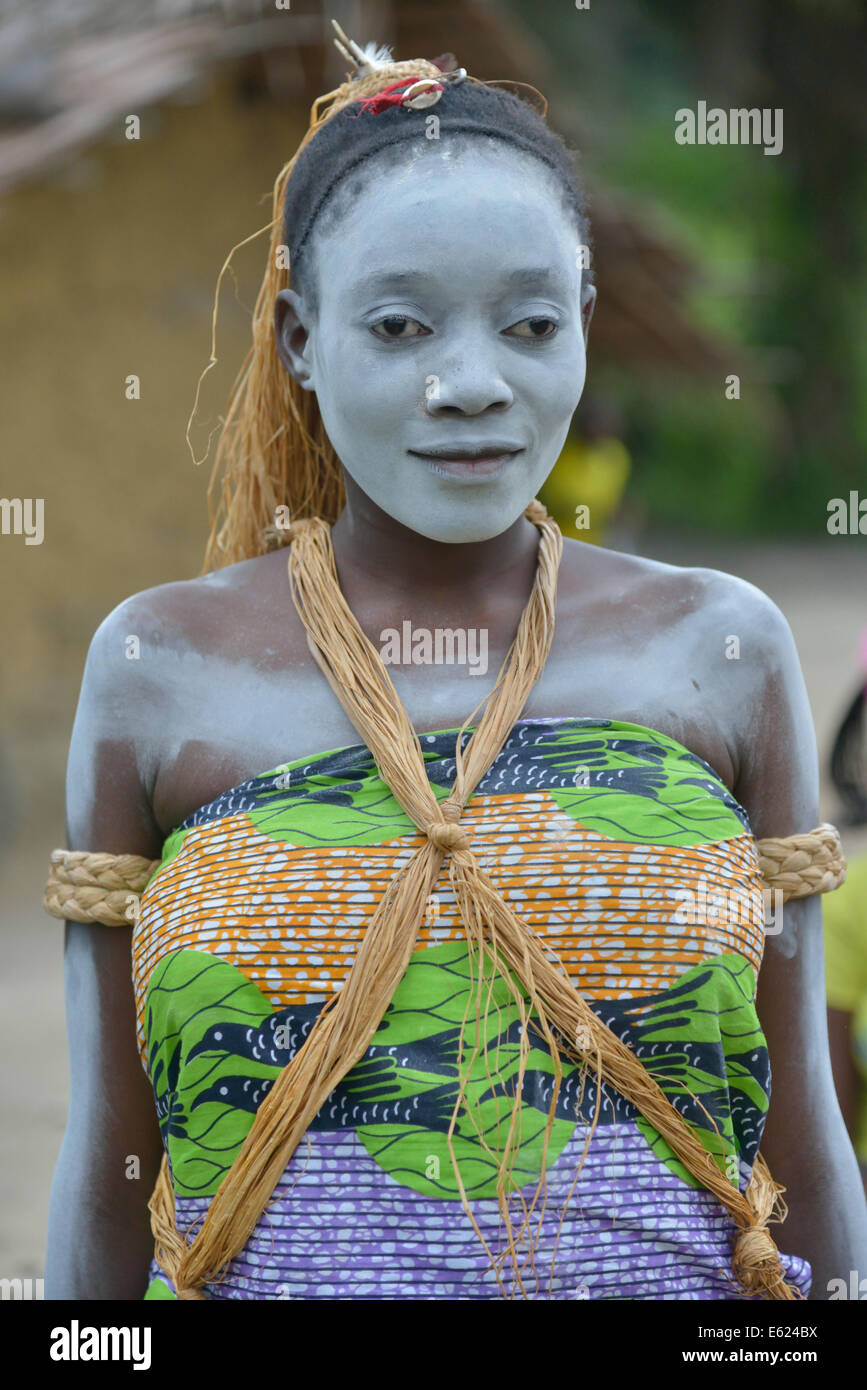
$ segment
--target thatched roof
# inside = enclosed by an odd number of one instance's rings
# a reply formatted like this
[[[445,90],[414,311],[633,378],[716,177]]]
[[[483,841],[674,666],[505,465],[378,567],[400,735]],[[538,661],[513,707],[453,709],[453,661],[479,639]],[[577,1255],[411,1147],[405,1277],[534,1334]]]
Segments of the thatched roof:
[[[195,99],[197,83],[218,65],[238,65],[247,81],[258,82],[272,100],[308,110],[313,98],[342,81],[347,64],[332,46],[331,17],[362,43],[371,38],[393,45],[395,54],[433,57],[453,45],[460,62],[479,78],[527,81],[550,93],[558,84],[551,57],[512,15],[491,4],[441,0],[434,6],[415,1],[291,0],[291,10],[277,10],[275,0],[44,0],[25,6],[21,0],[0,0],[0,195],[63,167],[107,134],[121,131],[124,119],[170,98]],[[733,370],[733,346],[715,344],[693,326],[681,308],[692,273],[688,259],[644,207],[628,207],[621,198],[590,185],[600,304],[594,324],[594,353],[638,370],[661,367],[687,372]],[[582,145],[580,115],[561,100],[553,120],[573,144]]]

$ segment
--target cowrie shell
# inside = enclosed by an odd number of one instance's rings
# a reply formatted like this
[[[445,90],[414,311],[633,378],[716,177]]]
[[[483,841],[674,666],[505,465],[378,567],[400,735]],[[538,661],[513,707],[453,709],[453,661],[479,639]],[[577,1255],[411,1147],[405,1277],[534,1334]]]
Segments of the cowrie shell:
[[[415,109],[423,109],[437,103],[442,95],[443,88],[433,78],[421,79],[410,86],[404,95],[401,105]]]

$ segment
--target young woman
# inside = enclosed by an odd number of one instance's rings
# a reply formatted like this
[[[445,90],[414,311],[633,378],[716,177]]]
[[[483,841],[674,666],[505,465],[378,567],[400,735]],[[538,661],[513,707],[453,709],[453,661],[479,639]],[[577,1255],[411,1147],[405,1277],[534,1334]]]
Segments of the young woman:
[[[91,644],[67,775],[70,848],[154,861],[134,929],[115,908],[67,907],[67,958],[72,1104],[52,1194],[47,1293],[60,1298],[491,1298],[824,1298],[828,1279],[867,1264],[867,1219],[859,1176],[831,1085],[822,986],[821,912],[815,895],[787,903],[781,930],[765,940],[756,838],[807,832],[817,821],[816,756],[810,712],[792,636],[780,611],[755,587],[715,570],[679,568],[565,539],[533,499],[557,458],[582,393],[595,292],[587,267],[588,230],[570,153],[528,105],[443,63],[399,63],[354,49],[357,67],[277,180],[269,256],[248,357],[222,437],[223,509],[203,577],[134,595],[106,619]],[[776,1248],[767,1233],[779,1183],[790,1209]],[[90,904],[133,881],[94,876]]]

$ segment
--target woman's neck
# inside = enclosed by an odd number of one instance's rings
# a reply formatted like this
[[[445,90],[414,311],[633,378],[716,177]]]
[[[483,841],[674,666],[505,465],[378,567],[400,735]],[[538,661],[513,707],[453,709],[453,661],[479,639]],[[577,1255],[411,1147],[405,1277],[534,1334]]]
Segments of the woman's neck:
[[[536,573],[539,530],[523,514],[503,533],[479,542],[454,544],[431,539],[398,522],[364,495],[347,475],[346,480],[347,503],[332,529],[332,543],[339,575],[347,600],[351,602],[350,588],[368,597],[403,595],[408,607],[437,601],[452,605],[490,602],[494,584],[501,593],[512,593],[526,601]]]

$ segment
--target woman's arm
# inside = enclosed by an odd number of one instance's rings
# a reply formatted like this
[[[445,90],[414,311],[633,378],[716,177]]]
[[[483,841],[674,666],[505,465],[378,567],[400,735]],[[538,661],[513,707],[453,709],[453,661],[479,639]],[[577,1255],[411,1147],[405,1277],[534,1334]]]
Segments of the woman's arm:
[[[161,1161],[162,1147],[152,1092],[143,1070],[135,1042],[135,1020],[130,969],[131,928],[67,923],[65,962],[67,1025],[70,1071],[70,1103],[65,1134],[52,1185],[46,1260],[46,1296],[50,1299],[140,1299],[144,1295],[153,1247],[147,1205]]]
[[[769,938],[760,975],[757,1006],[770,1051],[773,1090],[762,1149],[774,1177],[785,1185],[789,1216],[775,1237],[781,1249],[807,1257],[813,1269],[812,1299],[827,1299],[829,1281],[840,1277],[848,1288],[850,1270],[867,1271],[867,1209],[858,1167],[835,1092],[830,1062],[824,996],[824,966],[820,903],[811,898],[784,905],[781,936]]]
[[[830,1056],[836,1094],[848,1133],[854,1141],[860,1083],[852,1049],[852,1026],[853,1016],[851,1012],[829,1007],[827,1013]]]
[[[144,1295],[153,1247],[147,1205],[163,1153],[153,1098],[137,1049],[131,966],[131,928],[66,923],[65,975],[70,1097],[67,1126],[52,1185],[46,1261],[46,1296],[51,1299],[139,1299]],[[67,778],[67,825],[69,848],[159,856],[162,837],[152,818],[145,783],[150,780],[146,752],[142,751],[141,701],[147,699],[150,678],[125,659],[125,638],[139,627],[124,604],[97,631],[89,652],[70,748]]]
[[[764,960],[759,975],[757,1007],[771,1057],[772,1095],[761,1149],[775,1179],[785,1185],[789,1214],[782,1227],[771,1228],[781,1250],[805,1257],[813,1268],[811,1299],[827,1299],[830,1279],[848,1279],[851,1269],[867,1275],[867,1210],[859,1170],[835,1092],[830,1060],[825,999],[821,894],[787,902],[782,909],[782,930],[766,936]],[[763,593],[742,585],[739,619],[730,632],[741,632],[741,692],[744,696],[736,744],[739,772],[734,791],[748,812],[757,839],[808,831],[819,823],[817,751],[811,711],[794,640],[783,614]]]
[[[854,1058],[852,1034],[853,1014],[845,1010],[829,1007],[827,1013],[831,1063],[836,1093],[848,1134],[854,1145],[863,1083]],[[859,1169],[867,1193],[867,1164],[859,1160]]]

